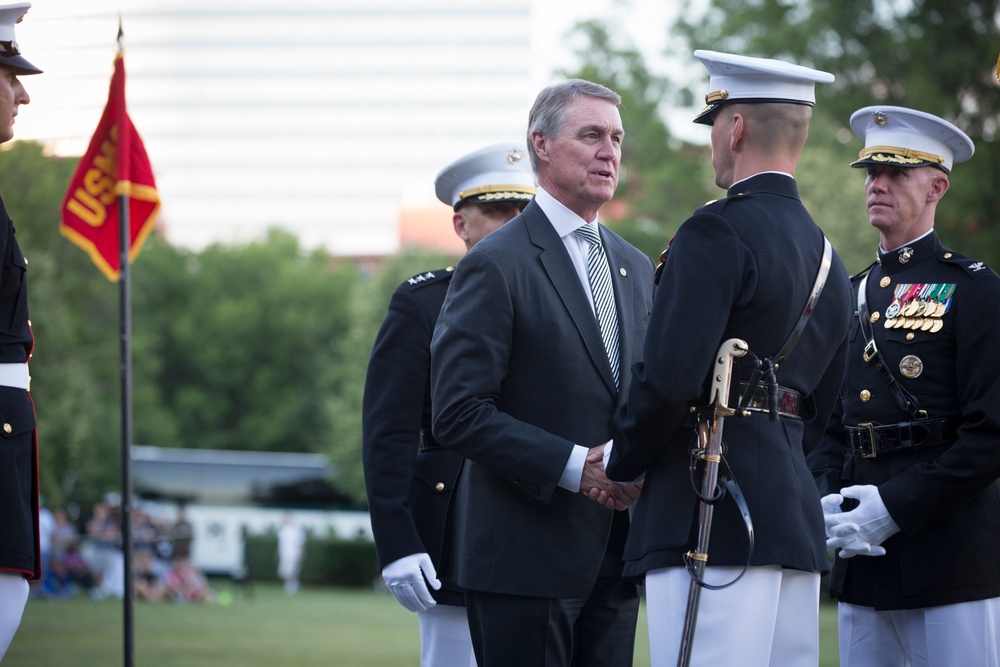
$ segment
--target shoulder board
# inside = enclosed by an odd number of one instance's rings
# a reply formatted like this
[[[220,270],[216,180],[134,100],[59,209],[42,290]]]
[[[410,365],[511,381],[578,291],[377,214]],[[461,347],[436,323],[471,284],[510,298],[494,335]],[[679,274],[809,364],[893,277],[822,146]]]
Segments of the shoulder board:
[[[432,271],[428,271],[421,273],[415,275],[403,282],[400,287],[413,289],[451,279],[454,271],[454,266],[450,266],[443,269],[439,269]]]
[[[850,280],[852,283],[862,278],[870,272],[871,270],[878,262],[874,262],[857,273],[850,276]]]
[[[991,269],[983,262],[978,260],[972,259],[946,248],[939,256],[940,260],[945,263],[956,265],[962,268],[970,275],[977,275],[983,273],[992,273]]]
[[[742,193],[742,192],[733,195],[711,200],[705,203],[699,210],[704,210],[708,209],[714,212],[720,211],[727,204],[733,201],[749,198],[755,193]]]

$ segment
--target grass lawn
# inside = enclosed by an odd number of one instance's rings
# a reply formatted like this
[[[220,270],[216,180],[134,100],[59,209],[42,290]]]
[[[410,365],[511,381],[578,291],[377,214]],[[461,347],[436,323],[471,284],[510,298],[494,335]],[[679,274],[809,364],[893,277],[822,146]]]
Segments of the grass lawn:
[[[390,595],[363,590],[304,589],[294,596],[286,596],[277,585],[255,585],[251,596],[215,580],[212,586],[233,598],[230,604],[190,605],[135,603],[134,664],[138,667],[417,667],[420,660],[417,617],[401,608]],[[20,628],[3,662],[3,667],[112,667],[123,664],[123,608],[121,600],[92,601],[80,596],[65,602],[30,599]],[[836,667],[836,617],[834,607],[824,604],[821,611],[821,667]],[[645,614],[641,612],[636,641],[635,667],[649,667]]]

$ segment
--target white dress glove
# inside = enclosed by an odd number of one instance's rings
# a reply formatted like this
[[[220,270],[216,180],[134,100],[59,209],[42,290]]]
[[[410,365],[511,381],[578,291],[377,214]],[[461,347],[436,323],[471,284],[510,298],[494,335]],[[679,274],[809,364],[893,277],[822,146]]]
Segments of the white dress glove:
[[[876,486],[871,485],[857,485],[842,489],[840,494],[831,494],[821,499],[825,519],[828,549],[841,548],[840,557],[847,558],[857,555],[879,556],[885,554],[885,549],[880,546],[882,542],[900,530],[898,526],[889,514]],[[840,504],[845,497],[860,500],[858,507],[848,512],[840,512]]]
[[[406,556],[390,563],[383,568],[382,575],[389,590],[403,607],[412,612],[426,611],[436,604],[427,587],[428,581],[435,590],[441,589],[441,583],[437,578],[436,571],[428,553],[418,553]]]

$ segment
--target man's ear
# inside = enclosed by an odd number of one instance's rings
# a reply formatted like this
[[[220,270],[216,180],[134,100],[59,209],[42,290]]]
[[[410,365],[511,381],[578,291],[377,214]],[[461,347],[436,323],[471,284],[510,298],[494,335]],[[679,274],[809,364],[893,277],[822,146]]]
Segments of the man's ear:
[[[730,149],[733,151],[737,150],[738,146],[744,141],[745,135],[745,117],[740,113],[738,112],[733,114],[730,141]]]
[[[932,181],[931,186],[928,192],[928,202],[935,202],[941,199],[950,187],[950,181],[947,175],[934,167],[936,173]]]
[[[467,218],[462,210],[453,212],[453,227],[456,235],[464,241],[469,242],[469,234],[467,228]]]
[[[548,161],[548,156],[547,152],[548,148],[548,137],[543,133],[537,130],[531,132],[531,143],[537,158],[544,161]]]

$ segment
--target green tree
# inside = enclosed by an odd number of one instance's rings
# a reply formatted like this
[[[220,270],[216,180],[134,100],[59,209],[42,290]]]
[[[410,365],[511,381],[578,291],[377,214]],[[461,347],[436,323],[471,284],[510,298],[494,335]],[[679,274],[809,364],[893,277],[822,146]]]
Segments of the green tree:
[[[137,402],[145,408],[136,414],[136,440],[171,446],[223,449],[305,452],[322,451],[332,429],[323,406],[336,384],[330,369],[334,367],[337,342],[348,330],[347,301],[356,277],[353,265],[332,261],[322,252],[303,254],[294,236],[273,229],[264,241],[238,247],[216,245],[197,253],[154,243],[142,256],[141,270],[135,271],[134,324],[137,352],[136,374]]]
[[[978,147],[971,161],[956,167],[951,190],[937,209],[937,228],[945,242],[1000,267],[1000,194],[994,184],[1000,180],[1000,151],[996,150],[1000,113],[994,70],[1000,34],[1000,0],[913,0],[899,4],[874,0],[710,0],[704,12],[695,7],[704,3],[688,1],[674,30],[689,46],[786,59],[833,72],[838,78],[834,84],[817,87],[816,115],[829,118],[828,130],[844,143],[841,156],[828,167],[830,175],[850,162],[862,145],[848,128],[849,117],[856,109],[876,103],[912,107],[944,117],[966,131]]]

